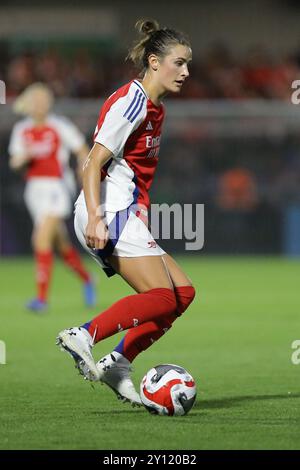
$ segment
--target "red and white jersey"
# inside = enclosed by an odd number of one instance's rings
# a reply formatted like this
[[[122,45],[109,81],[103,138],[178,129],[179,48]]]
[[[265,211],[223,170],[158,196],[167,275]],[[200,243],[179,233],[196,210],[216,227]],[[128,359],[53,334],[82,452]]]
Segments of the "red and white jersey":
[[[148,97],[141,83],[137,80],[133,80],[119,89],[106,100],[101,110],[94,136],[94,141],[103,145],[112,152],[113,156],[101,171],[101,204],[105,205],[105,210],[115,212],[126,208],[133,204],[143,205],[148,208],[150,203],[148,192],[152,183],[158,160],[161,136],[161,130],[164,117],[164,110],[163,105],[155,106]]]
[[[13,129],[8,149],[11,156],[21,156],[30,155],[32,158],[27,166],[26,179],[37,178],[35,177],[61,178],[65,177],[69,169],[68,163],[71,152],[76,152],[83,146],[85,141],[84,137],[74,124],[64,117],[49,114],[43,126],[36,126],[31,118],[26,118],[16,123]]]

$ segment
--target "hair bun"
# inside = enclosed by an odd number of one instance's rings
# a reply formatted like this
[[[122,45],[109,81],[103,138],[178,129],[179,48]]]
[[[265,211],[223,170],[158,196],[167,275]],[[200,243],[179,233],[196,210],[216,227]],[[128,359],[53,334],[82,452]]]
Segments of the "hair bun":
[[[181,32],[171,29],[161,28],[156,20],[152,19],[140,19],[135,23],[135,28],[138,32],[140,36],[137,41],[135,41],[130,49],[126,59],[130,59],[136,66],[144,71],[149,67],[149,56],[153,54],[160,57],[166,56],[169,52],[169,48],[177,45],[178,44],[186,46],[190,48],[190,44],[188,40]]]
[[[139,33],[149,36],[155,32],[159,29],[159,25],[157,21],[155,20],[150,19],[146,20],[144,19],[140,19],[142,20],[138,20],[135,26]]]

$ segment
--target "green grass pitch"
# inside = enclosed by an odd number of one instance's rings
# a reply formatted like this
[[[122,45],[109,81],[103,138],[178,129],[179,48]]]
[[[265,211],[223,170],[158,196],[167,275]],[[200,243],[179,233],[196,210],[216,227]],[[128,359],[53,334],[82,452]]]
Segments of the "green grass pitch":
[[[2,259],[0,263],[1,305],[0,339],[5,341],[7,349],[7,365],[0,365],[0,449],[7,449],[292,449],[300,449],[300,365],[293,365],[291,361],[293,340],[300,339],[300,297],[299,292],[300,262],[276,258],[216,258],[199,257],[179,258],[179,262],[194,282],[197,292],[197,298],[190,308],[165,337],[135,360],[134,380],[137,386],[146,370],[158,364],[170,362],[184,366],[195,378],[198,389],[197,403],[188,416],[177,418],[153,416],[143,409],[133,409],[127,404],[120,403],[106,386],[97,385],[94,389],[77,375],[70,357],[55,346],[55,336],[62,328],[80,325],[121,297],[132,292],[118,276],[109,280],[97,271],[98,267],[87,259],[90,268],[97,277],[99,302],[98,308],[87,310],[83,305],[80,283],[60,262],[56,262],[51,291],[51,305],[47,314],[37,315],[26,312],[23,306],[33,293],[33,265],[30,259]],[[109,352],[121,336],[107,339],[95,347],[94,354],[96,359]]]

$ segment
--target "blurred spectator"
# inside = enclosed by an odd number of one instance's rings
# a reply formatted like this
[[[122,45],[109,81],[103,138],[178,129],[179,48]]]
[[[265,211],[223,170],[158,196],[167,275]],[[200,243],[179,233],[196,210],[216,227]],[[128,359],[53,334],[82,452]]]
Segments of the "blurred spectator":
[[[30,54],[25,54],[11,60],[7,68],[7,77],[6,75],[5,80],[7,87],[7,96],[16,96],[21,92],[29,85],[35,81],[34,64],[34,57]]]
[[[240,58],[234,57],[230,50],[223,44],[215,42],[202,57],[194,55],[190,76],[185,85],[180,99],[246,99],[257,98],[286,100],[290,98],[291,88],[291,82],[300,76],[299,54],[273,58],[263,47],[259,45],[252,48]],[[2,64],[1,72],[6,83],[8,96],[16,96],[30,84],[38,80],[49,85],[56,96],[89,97],[107,96],[116,88],[132,78],[134,74],[131,65],[121,60],[117,53],[111,54],[109,49],[105,55],[93,55],[88,48],[82,48],[73,51],[72,57],[67,58],[63,52],[50,48],[41,53],[25,52],[17,56],[11,57],[6,53],[6,64]]]
[[[257,97],[269,98],[270,96],[269,89],[270,91],[270,85],[272,78],[272,60],[270,56],[265,49],[260,46],[256,46],[249,51],[246,57],[245,65],[243,71],[244,82],[246,89],[252,97],[256,98]]]
[[[69,71],[67,62],[63,60],[57,52],[53,50],[49,50],[40,56],[36,57],[35,72],[36,78],[41,81],[48,85],[52,90],[56,96],[64,96],[65,94],[69,94],[68,86],[67,85],[68,73]]]
[[[219,179],[217,199],[217,205],[224,210],[229,210],[250,211],[255,209],[258,201],[257,188],[254,174],[249,170],[242,168],[233,168],[222,174]]]
[[[70,78],[69,85],[69,89],[72,96],[81,97],[92,97],[97,89],[97,80],[99,80],[99,85],[102,84],[101,76],[98,77],[94,67],[90,58],[85,50],[80,49],[77,53],[73,61],[72,72]]]
[[[242,98],[245,94],[243,89],[242,74],[241,70],[228,49],[223,44],[215,43],[208,52],[205,58],[202,66],[210,92],[212,98],[220,98],[231,99]]]

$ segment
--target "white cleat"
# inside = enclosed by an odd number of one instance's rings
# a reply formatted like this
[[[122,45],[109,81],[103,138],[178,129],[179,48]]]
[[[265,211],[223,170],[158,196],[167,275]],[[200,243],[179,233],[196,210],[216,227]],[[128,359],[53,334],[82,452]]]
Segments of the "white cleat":
[[[93,340],[87,329],[75,327],[73,328],[65,329],[58,334],[56,344],[61,347],[61,349],[69,353],[73,358],[75,362],[75,367],[79,369],[80,374],[84,375],[84,378],[91,381],[99,381],[101,373],[96,365],[93,357],[91,351],[93,344]]]
[[[130,402],[134,406],[141,406],[142,404],[139,394],[138,394],[130,377],[131,365],[129,361],[120,353],[113,351],[113,352],[105,356],[97,362],[96,366],[101,376],[100,381],[109,386],[116,394],[119,400],[123,402]]]

